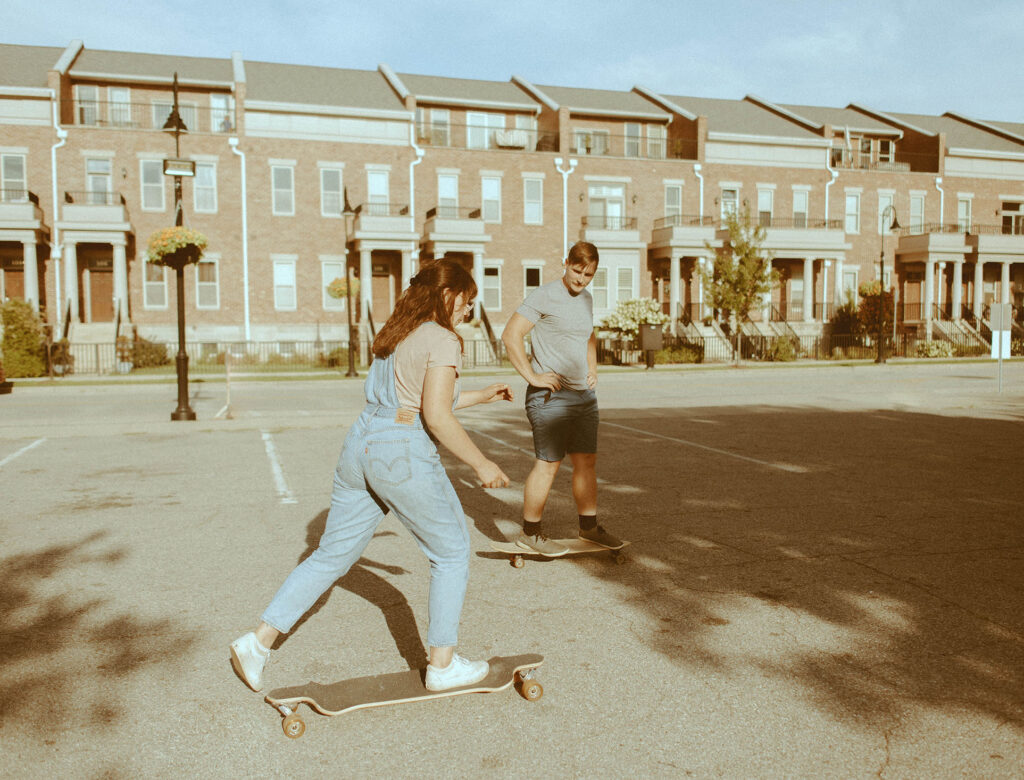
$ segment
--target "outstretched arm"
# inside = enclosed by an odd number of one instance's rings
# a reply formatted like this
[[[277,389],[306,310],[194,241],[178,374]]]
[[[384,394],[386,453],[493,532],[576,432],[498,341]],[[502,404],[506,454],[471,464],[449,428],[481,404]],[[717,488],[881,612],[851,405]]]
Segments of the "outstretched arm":
[[[498,400],[513,401],[513,394],[508,384],[500,383],[496,383],[479,390],[461,391],[455,409],[462,409],[478,404],[491,403]]]

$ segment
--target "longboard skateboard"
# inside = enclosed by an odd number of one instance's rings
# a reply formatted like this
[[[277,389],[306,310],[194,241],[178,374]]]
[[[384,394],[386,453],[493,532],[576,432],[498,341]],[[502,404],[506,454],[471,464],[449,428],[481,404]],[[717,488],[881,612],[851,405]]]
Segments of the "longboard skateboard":
[[[301,737],[305,730],[305,723],[297,712],[299,704],[304,703],[322,715],[333,716],[366,708],[448,697],[471,693],[491,693],[506,689],[514,684],[523,697],[531,701],[540,699],[544,688],[534,678],[534,673],[543,663],[543,656],[538,654],[526,654],[514,656],[490,658],[488,676],[476,684],[440,691],[429,691],[424,685],[424,669],[357,678],[326,684],[311,681],[305,685],[274,689],[264,699],[284,717],[282,725],[285,735],[291,738]]]
[[[625,540],[620,548],[611,548],[577,537],[551,540],[567,547],[568,551],[565,555],[571,555],[598,552],[610,552],[614,560],[618,564],[625,563],[623,550],[631,543]],[[491,540],[490,545],[493,550],[507,554],[513,567],[522,568],[525,564],[524,557],[539,558],[564,557],[562,556],[545,556],[539,553],[523,548],[512,542],[498,542]]]

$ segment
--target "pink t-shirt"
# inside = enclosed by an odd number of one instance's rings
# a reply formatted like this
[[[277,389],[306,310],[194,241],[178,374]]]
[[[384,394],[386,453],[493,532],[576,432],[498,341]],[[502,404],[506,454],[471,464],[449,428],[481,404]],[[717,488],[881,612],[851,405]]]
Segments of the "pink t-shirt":
[[[427,368],[438,366],[453,366],[456,370],[456,379],[460,373],[462,355],[458,339],[455,334],[433,322],[425,322],[402,341],[395,350],[394,359],[396,386],[399,402],[402,407],[420,412],[421,408],[423,387]],[[458,381],[456,381],[455,396],[458,396]]]

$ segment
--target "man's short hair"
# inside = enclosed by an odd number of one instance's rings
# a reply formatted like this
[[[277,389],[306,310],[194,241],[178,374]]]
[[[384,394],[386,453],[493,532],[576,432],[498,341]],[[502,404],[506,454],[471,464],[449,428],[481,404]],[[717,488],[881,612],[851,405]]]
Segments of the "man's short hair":
[[[571,266],[583,265],[584,266],[597,266],[599,262],[599,255],[597,247],[591,243],[583,241],[577,241],[569,250],[566,260],[566,265]]]

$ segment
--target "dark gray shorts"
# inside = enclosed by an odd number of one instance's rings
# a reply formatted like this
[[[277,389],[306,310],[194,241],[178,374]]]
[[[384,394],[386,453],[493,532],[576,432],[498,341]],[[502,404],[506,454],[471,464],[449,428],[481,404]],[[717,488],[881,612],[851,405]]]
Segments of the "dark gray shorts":
[[[565,388],[555,392],[529,385],[526,392],[525,409],[532,428],[536,459],[557,463],[564,459],[567,453],[596,453],[599,416],[596,392],[589,389],[581,391]]]

